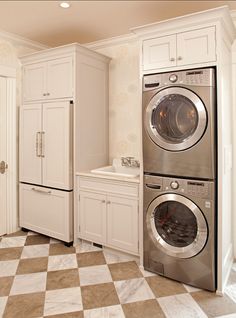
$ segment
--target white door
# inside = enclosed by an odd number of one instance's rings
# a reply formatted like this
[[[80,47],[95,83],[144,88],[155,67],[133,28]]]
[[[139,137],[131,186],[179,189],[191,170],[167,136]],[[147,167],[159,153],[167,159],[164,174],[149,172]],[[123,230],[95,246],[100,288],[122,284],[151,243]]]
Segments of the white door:
[[[45,99],[47,97],[46,78],[46,68],[47,64],[45,63],[33,63],[35,64],[28,65],[24,67],[23,88],[24,95],[23,96],[24,101],[33,101]]]
[[[7,108],[6,110],[7,104],[7,82],[6,78],[2,77],[0,77],[0,162],[6,162],[7,158],[7,123],[6,117],[7,115]],[[7,232],[7,213],[6,215],[7,209],[7,176],[6,172],[4,173],[0,173],[0,235],[6,234]]]
[[[42,147],[42,159],[43,181],[43,185],[60,189],[70,190],[73,188],[72,181],[72,126],[71,122],[72,106],[67,100],[66,102],[51,102],[43,104],[43,111]]]
[[[137,200],[113,196],[108,196],[107,201],[107,242],[109,246],[113,246],[133,253],[138,253],[138,204]]]
[[[19,150],[20,148],[19,157],[20,162],[19,177],[21,182],[26,182],[36,184],[41,184],[42,180],[42,176],[41,167],[42,163],[41,154],[41,148],[42,112],[42,104],[32,104],[28,106],[22,106],[20,109],[20,141]]]

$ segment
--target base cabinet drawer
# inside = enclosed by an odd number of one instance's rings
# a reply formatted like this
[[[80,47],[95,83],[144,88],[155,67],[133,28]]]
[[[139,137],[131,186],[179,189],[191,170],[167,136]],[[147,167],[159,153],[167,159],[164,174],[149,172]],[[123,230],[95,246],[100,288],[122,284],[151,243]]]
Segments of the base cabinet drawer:
[[[72,192],[61,191],[43,187],[25,184],[20,184],[20,226],[67,242],[71,242],[72,240]]]

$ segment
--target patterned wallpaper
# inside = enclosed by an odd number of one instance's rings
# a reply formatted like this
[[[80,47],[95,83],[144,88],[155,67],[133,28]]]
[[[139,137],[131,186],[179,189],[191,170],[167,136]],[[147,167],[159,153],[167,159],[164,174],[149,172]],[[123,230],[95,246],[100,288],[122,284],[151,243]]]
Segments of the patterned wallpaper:
[[[139,72],[139,46],[136,40],[127,44],[117,45],[97,50],[99,52],[112,58],[110,63],[109,80],[109,149],[110,163],[113,158],[118,158],[122,156],[133,156],[140,159],[141,149],[140,150],[141,128],[141,110]]]

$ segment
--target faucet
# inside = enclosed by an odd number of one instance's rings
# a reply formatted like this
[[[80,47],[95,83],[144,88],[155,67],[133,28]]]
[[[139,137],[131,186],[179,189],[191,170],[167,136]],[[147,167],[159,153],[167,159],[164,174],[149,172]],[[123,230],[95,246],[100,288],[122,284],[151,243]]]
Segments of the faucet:
[[[139,167],[140,165],[139,161],[137,159],[136,161],[134,157],[121,157],[121,164],[122,166],[131,167]]]

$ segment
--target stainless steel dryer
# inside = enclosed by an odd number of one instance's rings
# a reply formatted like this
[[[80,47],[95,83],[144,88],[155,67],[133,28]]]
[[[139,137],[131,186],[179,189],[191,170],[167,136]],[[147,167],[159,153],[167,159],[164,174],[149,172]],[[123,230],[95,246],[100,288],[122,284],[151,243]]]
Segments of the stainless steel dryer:
[[[207,181],[199,181],[187,179],[180,179],[147,175],[144,178],[144,268],[148,270],[199,288],[207,289],[212,291],[216,290],[215,249],[215,208],[214,183]]]
[[[215,154],[216,150],[215,117],[216,109],[215,86],[215,68],[206,68],[204,69],[199,69],[180,71],[168,73],[145,75],[143,81],[143,144],[144,172],[157,174],[190,177],[208,179],[215,179]]]

